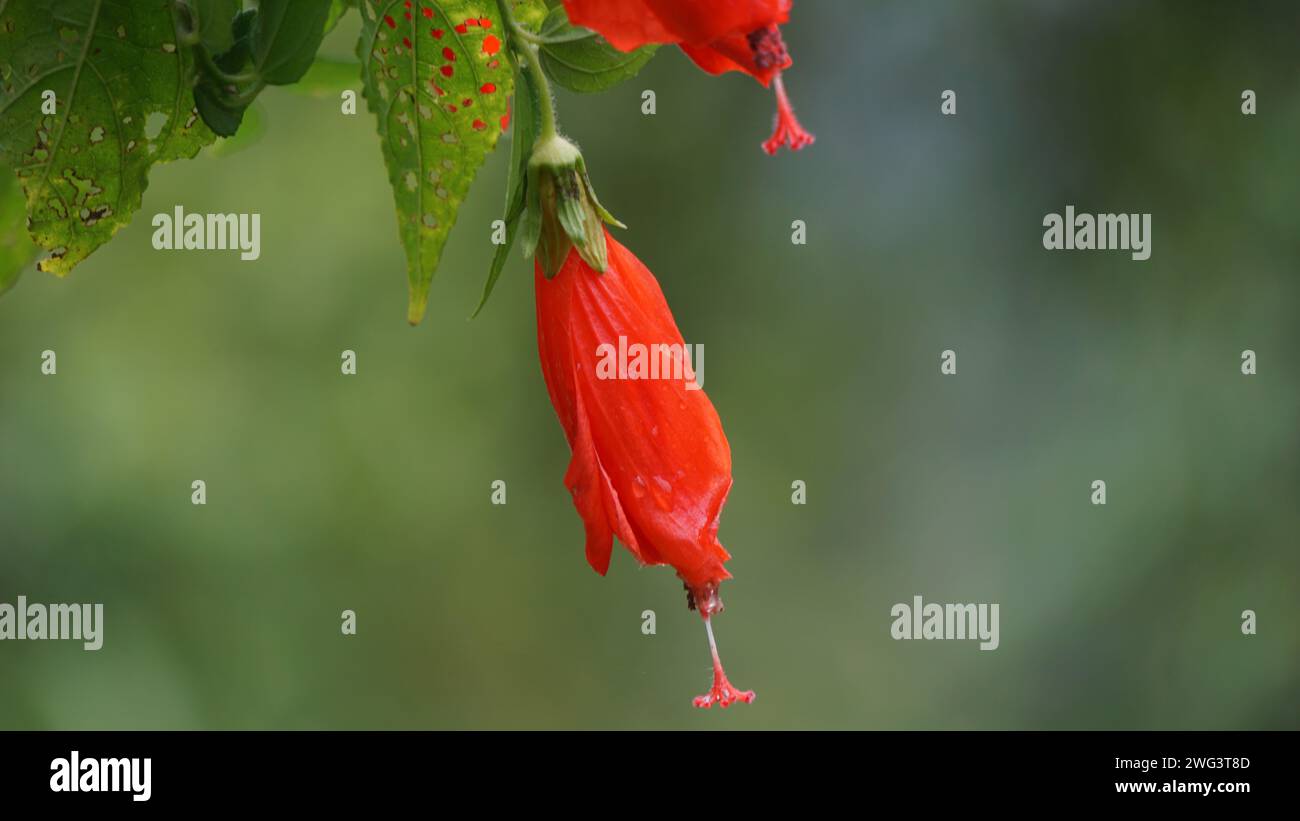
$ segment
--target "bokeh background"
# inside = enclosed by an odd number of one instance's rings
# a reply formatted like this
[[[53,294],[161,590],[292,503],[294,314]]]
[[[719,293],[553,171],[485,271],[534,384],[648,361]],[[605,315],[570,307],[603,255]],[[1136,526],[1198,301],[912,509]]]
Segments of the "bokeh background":
[[[136,220],[64,281],[30,271],[0,302],[0,599],[105,603],[105,648],[90,654],[74,642],[0,642],[0,728],[1300,728],[1300,330],[1299,93],[1300,21],[1291,3],[799,0],[785,35],[796,61],[787,86],[818,144],[798,155],[764,156],[772,97],[744,76],[708,77],[667,48],[634,81],[599,97],[559,96],[562,127],[581,142],[602,200],[631,227],[621,237],[658,275],[688,341],[706,346],[706,386],[733,444],[735,483],[720,531],[734,558],[717,635],[733,681],[758,691],[757,704],[721,712],[690,709],[710,677],[704,633],[669,568],[641,569],[620,549],[603,580],[584,563],[582,526],[561,481],[569,456],[537,366],[530,269],[516,254],[484,315],[470,322],[490,256],[489,223],[500,215],[507,150],[484,167],[446,251],[423,326],[407,327],[404,259],[371,115],[341,116],[337,101],[270,88],[261,98],[265,134],[236,151],[156,168]],[[1070,204],[1087,211],[1153,212],[1153,256],[1043,251],[1041,218]],[[189,212],[260,211],[263,256],[151,250],[149,217],[180,204]],[[893,642],[889,609],[919,593],[928,601],[1000,603],[1001,649],[981,653],[974,642]],[[325,53],[347,58],[359,23],[353,15],[328,40]],[[339,375],[341,350],[358,351],[359,376]],[[940,376],[939,353],[957,350],[959,375]],[[39,375],[43,349],[58,351],[58,377]],[[358,612],[359,635],[340,636],[341,610]],[[939,94],[957,90],[958,116],[940,116]],[[1092,480],[1108,481],[1108,505],[1089,504]],[[207,507],[189,504],[193,479],[207,480]],[[1258,116],[1239,113],[1244,88],[1258,92]],[[1258,376],[1239,373],[1244,348],[1258,352]],[[1258,636],[1240,634],[1242,610],[1258,612]],[[508,482],[508,505],[489,504],[493,480]],[[790,244],[793,219],[807,221],[808,245]],[[793,480],[807,482],[808,505],[791,505]],[[657,115],[639,112],[645,88],[657,91]],[[657,635],[641,634],[644,609],[657,611]]]

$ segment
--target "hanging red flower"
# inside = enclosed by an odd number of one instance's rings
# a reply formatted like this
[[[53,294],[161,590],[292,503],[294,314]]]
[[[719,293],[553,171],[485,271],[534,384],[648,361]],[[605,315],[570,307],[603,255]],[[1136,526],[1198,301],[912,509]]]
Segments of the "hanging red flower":
[[[816,139],[797,122],[780,74],[792,64],[778,27],[787,21],[793,0],[563,0],[571,23],[595,30],[619,50],[629,51],[651,43],[676,44],[701,68],[712,75],[736,70],[750,74],[764,86],[774,85],[778,107],[773,135],[761,145],[770,155],[786,144],[795,152]]]
[[[610,563],[614,535],[642,565],[671,565],[686,586],[689,605],[704,617],[714,664],[714,681],[709,693],[694,700],[701,707],[753,701],[754,693],[733,688],[722,669],[713,638],[711,617],[723,609],[717,587],[730,576],[723,563],[731,557],[717,539],[719,517],[732,483],[730,449],[714,406],[697,384],[687,349],[654,275],[605,230],[606,264],[603,274],[592,267],[575,245],[554,275],[548,279],[539,253],[535,277],[539,350],[545,383],[573,453],[565,480],[586,528],[586,556],[591,567],[604,576]]]

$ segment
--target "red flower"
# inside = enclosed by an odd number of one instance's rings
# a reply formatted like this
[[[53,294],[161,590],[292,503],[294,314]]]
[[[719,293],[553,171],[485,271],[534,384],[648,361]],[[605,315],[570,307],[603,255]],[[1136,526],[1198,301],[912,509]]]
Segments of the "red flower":
[[[731,557],[717,539],[719,517],[732,483],[730,449],[715,409],[696,381],[687,349],[654,275],[606,231],[608,268],[599,274],[572,248],[554,278],[547,278],[539,261],[535,273],[540,358],[546,385],[573,454],[565,479],[586,529],[586,557],[591,567],[604,576],[609,566],[614,535],[642,565],[672,565],[688,590],[688,604],[704,617],[714,660],[714,683],[709,694],[696,699],[696,707],[753,700],[753,693],[737,691],[726,678],[713,643],[710,617],[723,609],[717,586],[730,576],[723,563]],[[650,350],[653,362],[640,354]]]
[[[788,20],[792,0],[563,0],[571,23],[596,30],[618,49],[626,52],[651,43],[676,44],[701,68],[712,75],[734,70],[748,73],[766,87],[775,81],[778,108],[774,133],[762,146],[771,155],[784,143],[796,151],[814,141],[814,136],[799,125],[784,89],[780,73],[792,64],[778,28]]]

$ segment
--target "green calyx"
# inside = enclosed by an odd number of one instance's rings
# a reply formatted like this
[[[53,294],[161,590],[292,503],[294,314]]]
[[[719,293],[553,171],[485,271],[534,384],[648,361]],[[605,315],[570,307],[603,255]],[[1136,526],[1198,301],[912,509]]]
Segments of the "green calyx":
[[[592,269],[603,273],[608,267],[608,262],[604,223],[625,227],[601,205],[590,182],[582,155],[570,141],[556,135],[536,143],[528,164],[528,202],[522,233],[523,252],[528,256],[536,254],[546,278],[551,278],[560,270],[571,248],[576,248],[580,256]]]

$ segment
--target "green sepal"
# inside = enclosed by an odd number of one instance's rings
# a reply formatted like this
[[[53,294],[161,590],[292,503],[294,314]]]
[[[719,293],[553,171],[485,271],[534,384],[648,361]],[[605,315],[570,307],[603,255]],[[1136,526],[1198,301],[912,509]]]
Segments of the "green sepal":
[[[604,231],[601,218],[593,206],[588,195],[589,186],[576,166],[557,179],[559,199],[557,203],[557,214],[560,224],[583,259],[595,270],[602,273],[608,268]]]
[[[541,216],[538,180],[539,176],[537,167],[529,166],[526,173],[525,193],[526,205],[522,218],[520,229],[520,241],[523,255],[527,260],[534,256],[538,245],[541,229]]]
[[[600,217],[604,222],[625,230],[628,227],[615,217],[600,203],[593,187],[590,182],[584,159],[579,158],[579,167],[586,190],[587,195]]]
[[[554,277],[562,267],[572,243],[569,233],[562,225],[563,218],[558,218],[557,211],[564,198],[560,196],[555,175],[550,169],[537,168],[537,194],[539,202],[539,238],[536,246],[537,258],[541,265],[545,276],[549,279]]]

